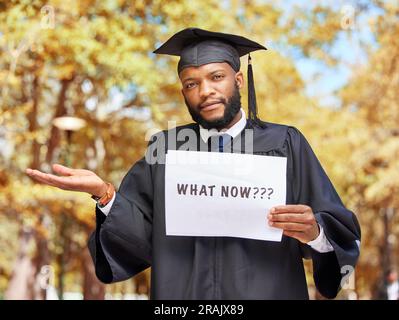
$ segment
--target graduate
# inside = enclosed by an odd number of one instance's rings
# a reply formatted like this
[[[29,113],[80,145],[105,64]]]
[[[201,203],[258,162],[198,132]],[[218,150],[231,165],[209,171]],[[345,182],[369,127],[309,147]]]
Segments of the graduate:
[[[151,299],[309,299],[302,258],[312,259],[315,285],[320,293],[327,298],[335,298],[342,286],[342,281],[355,266],[360,252],[360,227],[355,215],[345,207],[306,139],[295,127],[262,121],[258,118],[252,64],[249,56],[248,75],[248,118],[242,108],[240,90],[244,85],[244,77],[240,69],[240,57],[256,50],[266,50],[264,46],[240,36],[188,27],[174,35],[154,52],[180,57],[177,70],[182,86],[182,95],[194,122],[154,135],[144,157],[132,166],[123,179],[118,190],[88,170],[72,169],[58,165],[52,167],[59,176],[28,169],[27,173],[38,181],[65,189],[87,192],[98,202],[96,209],[96,229],[88,242],[97,276],[104,284],[126,280],[151,266]],[[162,159],[167,151],[189,145],[190,150],[205,150],[211,152],[245,152],[245,143],[238,149],[234,143],[238,138],[243,142],[250,131],[252,154],[287,158],[286,203],[265,212],[265,223],[283,230],[282,242],[276,242],[230,237],[211,237],[167,236],[165,229],[165,163]],[[183,129],[195,131],[196,141],[168,141]],[[245,220],[245,207],[241,213]]]

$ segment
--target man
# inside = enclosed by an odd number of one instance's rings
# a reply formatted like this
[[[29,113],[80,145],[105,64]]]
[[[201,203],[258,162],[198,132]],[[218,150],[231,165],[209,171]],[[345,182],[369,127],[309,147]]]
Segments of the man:
[[[399,300],[399,285],[398,274],[396,270],[391,268],[388,272],[387,279],[387,284],[386,288],[387,294],[387,299],[390,300]]]
[[[189,111],[196,123],[183,126],[155,135],[151,141],[146,155],[132,167],[122,181],[118,192],[114,192],[113,187],[88,170],[75,170],[58,165],[53,166],[54,171],[64,177],[47,174],[28,169],[27,173],[38,181],[65,189],[88,192],[99,202],[96,211],[97,227],[90,240],[89,245],[98,278],[105,283],[125,280],[151,266],[151,299],[309,299],[302,258],[312,258],[315,284],[321,294],[329,298],[335,297],[340,289],[343,276],[347,275],[348,266],[354,267],[359,255],[360,229],[355,215],[345,208],[335,190],[303,135],[295,128],[261,121],[257,116],[256,103],[251,63],[248,70],[249,116],[248,121],[241,106],[239,90],[243,87],[244,81],[240,66],[240,56],[255,50],[266,48],[246,38],[193,28],[178,32],[154,53],[180,55],[178,70],[182,86],[182,93]],[[282,242],[275,242],[229,237],[207,237],[167,236],[165,230],[165,166],[161,150],[179,149],[186,141],[169,141],[170,137],[174,137],[188,128],[197,134],[194,143],[195,150],[245,152],[232,147],[236,139],[245,138],[249,129],[251,136],[251,147],[254,154],[287,158],[286,205],[277,206],[265,213],[265,223],[283,230]],[[211,142],[216,139],[219,143],[219,149],[214,149]],[[241,210],[245,220],[245,208]],[[154,157],[159,161],[151,162]]]

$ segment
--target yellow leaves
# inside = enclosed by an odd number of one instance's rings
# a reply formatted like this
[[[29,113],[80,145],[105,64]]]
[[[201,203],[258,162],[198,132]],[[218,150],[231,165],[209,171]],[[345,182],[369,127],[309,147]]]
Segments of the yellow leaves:
[[[399,166],[397,160],[399,157],[399,137],[389,137],[381,143],[377,143],[374,150],[369,152],[368,157],[365,162],[363,159],[363,169],[367,172],[368,180],[365,181],[367,186],[365,190],[365,199],[371,203],[385,204],[385,205],[389,203],[392,206],[398,206],[399,202],[395,196],[399,190]]]
[[[184,12],[185,14],[184,7],[182,3],[177,3],[173,1],[170,2],[168,2],[163,5],[163,9],[166,15],[171,18],[178,17],[182,17]],[[192,1],[191,4],[193,3]]]
[[[30,180],[24,176],[24,179],[11,181],[1,188],[0,205],[3,208],[11,207],[15,209],[17,213],[21,215],[25,226],[36,228],[45,236],[47,236],[47,232],[39,222],[43,214],[49,214],[54,218],[63,214],[67,214],[78,222],[91,228],[95,223],[95,219],[94,215],[95,209],[95,203],[88,194],[81,193],[63,190],[54,187],[31,182],[27,183]]]
[[[399,36],[399,29],[396,23],[390,22],[384,15],[383,19],[376,22],[380,31],[375,35],[379,46],[374,52],[370,52],[370,60],[367,66],[359,68],[354,74],[355,76],[350,82],[348,86],[342,93],[344,99],[346,104],[356,105],[366,120],[373,126],[381,126],[391,128],[396,128],[399,121],[399,91],[397,90],[399,83],[399,64],[398,60],[399,46],[397,39]]]
[[[19,231],[20,226],[15,222],[0,214],[0,266],[1,270],[0,275],[0,292],[4,292],[6,289],[8,283],[8,279],[12,272],[13,268],[13,264],[16,257],[15,254],[17,252],[19,245],[18,237]]]
[[[397,163],[399,156],[399,145],[397,131],[399,120],[399,93],[397,89],[399,84],[399,62],[398,58],[399,46],[397,39],[399,35],[399,29],[396,22],[391,19],[392,15],[388,9],[385,14],[373,20],[373,27],[378,45],[377,50],[369,51],[370,57],[368,64],[364,66],[357,66],[357,70],[353,70],[353,77],[341,94],[344,104],[348,108],[355,106],[358,110],[355,114],[363,124],[363,130],[353,131],[350,136],[351,141],[357,141],[350,160],[350,165],[356,173],[351,183],[357,187],[352,187],[349,193],[358,199],[354,202],[363,208],[374,208],[399,207],[399,203],[396,196],[399,190],[399,169]],[[390,6],[385,3],[380,3],[382,7],[386,9]],[[353,133],[357,133],[357,137],[353,137]]]
[[[65,79],[67,80],[72,79],[74,73],[76,68],[74,64],[70,63],[66,63],[68,64],[61,65],[56,67],[54,70],[56,72],[57,76],[57,78],[61,79]]]
[[[398,163],[399,155],[399,138],[398,136],[394,136],[392,137],[388,137],[384,144],[380,145],[380,146],[376,151],[376,155],[380,157],[390,163]]]

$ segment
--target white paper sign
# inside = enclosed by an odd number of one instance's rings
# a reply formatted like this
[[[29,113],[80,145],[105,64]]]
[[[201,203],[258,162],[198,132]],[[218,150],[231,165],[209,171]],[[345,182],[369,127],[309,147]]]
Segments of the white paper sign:
[[[282,230],[268,226],[267,214],[272,206],[286,204],[286,158],[243,154],[210,152],[178,151],[169,150],[166,156],[165,189],[165,206],[166,234],[184,236],[223,236],[275,241],[281,241]]]

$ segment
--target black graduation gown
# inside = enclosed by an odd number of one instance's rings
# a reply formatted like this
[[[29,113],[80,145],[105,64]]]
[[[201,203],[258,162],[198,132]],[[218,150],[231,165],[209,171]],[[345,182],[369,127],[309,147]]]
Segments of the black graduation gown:
[[[94,263],[97,276],[104,284],[125,280],[151,266],[151,299],[309,299],[302,258],[312,258],[315,284],[320,293],[329,298],[335,297],[340,289],[341,278],[347,274],[348,266],[354,267],[359,256],[360,227],[354,214],[345,208],[326,174],[305,138],[296,128],[266,122],[266,128],[254,127],[254,154],[287,157],[287,204],[305,204],[312,208],[318,222],[323,227],[326,236],[334,248],[334,252],[320,253],[292,238],[283,236],[281,242],[275,242],[226,237],[204,237],[166,236],[165,227],[164,188],[165,164],[150,164],[143,158],[134,164],[123,179],[110,212],[107,217],[97,208],[96,213],[97,228],[89,240],[89,247]],[[161,145],[167,144],[166,130],[154,136],[147,152],[162,158]],[[197,134],[196,147],[203,148],[205,143],[199,138],[199,128],[196,123],[174,128],[170,133],[178,134],[183,129],[193,129]],[[233,152],[243,152],[234,146]],[[244,142],[245,129],[240,135]],[[187,142],[176,142],[178,147]],[[267,220],[265,211],[265,225]]]

